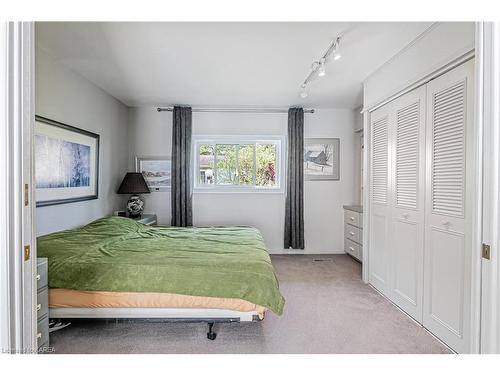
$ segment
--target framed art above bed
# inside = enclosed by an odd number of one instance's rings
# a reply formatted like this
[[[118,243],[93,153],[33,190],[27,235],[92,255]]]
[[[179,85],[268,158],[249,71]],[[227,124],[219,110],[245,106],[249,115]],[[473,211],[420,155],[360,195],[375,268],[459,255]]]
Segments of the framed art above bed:
[[[94,199],[98,199],[99,153],[99,135],[85,130],[39,116],[35,116],[35,182],[37,207],[61,204]]]

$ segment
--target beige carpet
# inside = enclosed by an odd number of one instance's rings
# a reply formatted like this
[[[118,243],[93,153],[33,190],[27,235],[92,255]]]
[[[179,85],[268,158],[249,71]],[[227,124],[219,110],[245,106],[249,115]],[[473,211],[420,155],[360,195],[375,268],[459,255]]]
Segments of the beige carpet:
[[[51,344],[57,353],[450,353],[447,348],[371,288],[361,282],[361,265],[345,255],[315,256],[281,255],[272,257],[286,301],[283,317],[267,314],[265,321],[258,323],[216,324],[217,338],[214,342],[206,339],[207,324],[195,323],[176,323],[133,321],[95,321],[75,322],[68,328],[51,334]]]

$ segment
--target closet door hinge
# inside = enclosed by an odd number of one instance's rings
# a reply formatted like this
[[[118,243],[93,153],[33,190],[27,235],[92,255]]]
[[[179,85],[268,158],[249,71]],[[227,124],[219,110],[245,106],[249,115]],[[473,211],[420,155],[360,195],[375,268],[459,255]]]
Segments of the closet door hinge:
[[[487,259],[489,260],[491,255],[490,250],[490,245],[483,243],[482,246],[482,258]]]
[[[29,186],[30,185],[26,184],[24,186],[24,205],[27,206],[29,205]]]

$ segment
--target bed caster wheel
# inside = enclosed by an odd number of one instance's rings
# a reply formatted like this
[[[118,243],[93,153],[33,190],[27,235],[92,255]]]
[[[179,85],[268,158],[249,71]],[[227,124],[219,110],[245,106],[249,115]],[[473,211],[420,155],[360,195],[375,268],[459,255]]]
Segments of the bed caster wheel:
[[[214,323],[208,323],[208,329],[207,338],[210,340],[215,340],[217,336],[217,335],[213,330]]]

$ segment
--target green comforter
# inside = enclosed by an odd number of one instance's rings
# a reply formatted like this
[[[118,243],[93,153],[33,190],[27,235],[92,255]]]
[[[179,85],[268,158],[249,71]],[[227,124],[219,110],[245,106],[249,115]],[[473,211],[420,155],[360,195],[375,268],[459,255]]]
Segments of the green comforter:
[[[280,293],[276,276],[260,232],[256,229],[244,226],[227,226],[183,228],[160,226],[147,226],[126,218],[110,217],[97,220],[81,228],[59,232],[39,237],[37,242],[38,256],[49,258],[49,287],[94,291],[161,292],[198,296],[238,298],[263,306],[281,316],[285,300]]]

